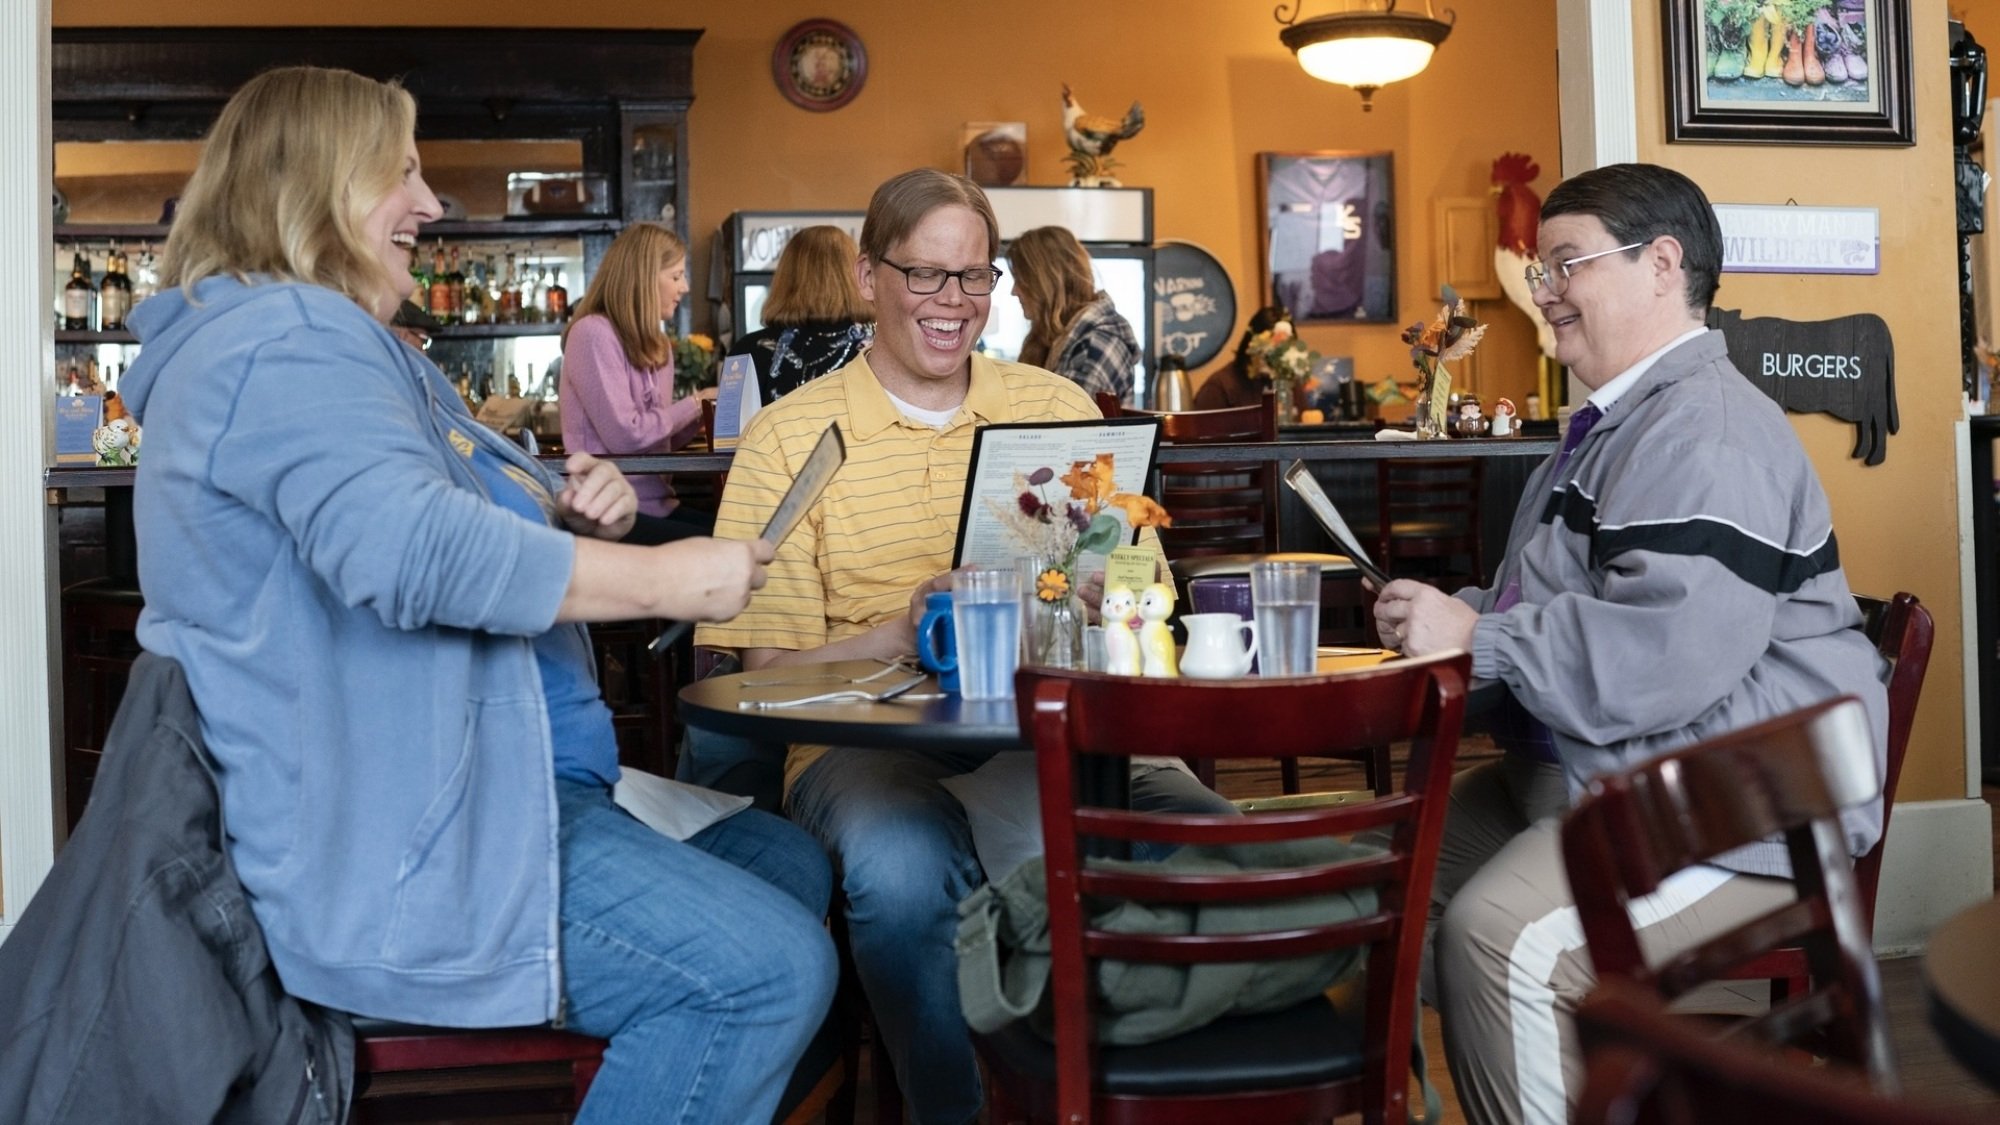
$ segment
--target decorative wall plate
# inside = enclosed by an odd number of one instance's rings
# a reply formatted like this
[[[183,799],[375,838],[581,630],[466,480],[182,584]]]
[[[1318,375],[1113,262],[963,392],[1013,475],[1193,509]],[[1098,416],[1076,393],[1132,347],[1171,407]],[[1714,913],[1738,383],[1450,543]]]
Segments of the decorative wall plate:
[[[867,74],[867,53],[858,36],[844,24],[828,19],[810,19],[793,26],[779,40],[772,57],[773,78],[782,94],[794,104],[810,111],[822,112],[837,109],[853,100],[861,90]]]

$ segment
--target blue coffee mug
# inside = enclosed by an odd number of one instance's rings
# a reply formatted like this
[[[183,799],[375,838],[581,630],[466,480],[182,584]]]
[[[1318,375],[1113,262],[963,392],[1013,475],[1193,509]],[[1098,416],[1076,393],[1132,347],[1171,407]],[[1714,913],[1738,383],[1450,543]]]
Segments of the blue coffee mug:
[[[952,611],[952,594],[948,591],[932,592],[926,596],[924,613],[917,627],[917,646],[919,662],[924,669],[937,674],[941,691],[955,695],[960,693],[955,627]]]

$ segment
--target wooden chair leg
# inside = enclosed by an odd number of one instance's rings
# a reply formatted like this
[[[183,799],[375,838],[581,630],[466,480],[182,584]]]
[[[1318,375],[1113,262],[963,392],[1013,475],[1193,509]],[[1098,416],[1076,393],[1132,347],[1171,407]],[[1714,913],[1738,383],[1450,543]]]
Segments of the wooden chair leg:
[[[1281,793],[1288,795],[1295,795],[1302,792],[1300,773],[1297,759],[1288,758],[1280,761]]]
[[[1368,757],[1365,763],[1365,782],[1377,796],[1388,796],[1390,792],[1392,769],[1391,771],[1390,748],[1387,744],[1370,747]]]

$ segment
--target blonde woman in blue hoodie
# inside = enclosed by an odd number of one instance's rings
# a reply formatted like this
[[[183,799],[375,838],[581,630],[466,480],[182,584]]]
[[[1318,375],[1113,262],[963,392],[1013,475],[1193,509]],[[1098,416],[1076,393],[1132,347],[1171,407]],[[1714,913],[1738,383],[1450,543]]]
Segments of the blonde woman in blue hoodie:
[[[420,225],[440,215],[414,146],[414,102],[403,89],[344,71],[289,67],[253,78],[224,108],[184,195],[165,256],[166,287],[132,318],[146,348],[121,389],[148,430],[147,464],[134,489],[145,607],[140,641],[184,666],[219,773],[231,854],[287,990],[310,1001],[364,1015],[452,1027],[556,1023],[612,1042],[579,1122],[768,1121],[791,1068],[829,1004],[835,964],[822,924],[830,879],[818,845],[778,818],[743,811],[680,841],[652,832],[611,803],[617,755],[582,622],[643,617],[728,620],[762,582],[770,545],[693,538],[651,548],[616,542],[633,525],[634,491],[611,464],[572,455],[565,482],[471,419],[441,372],[386,327],[410,289],[409,258]]]

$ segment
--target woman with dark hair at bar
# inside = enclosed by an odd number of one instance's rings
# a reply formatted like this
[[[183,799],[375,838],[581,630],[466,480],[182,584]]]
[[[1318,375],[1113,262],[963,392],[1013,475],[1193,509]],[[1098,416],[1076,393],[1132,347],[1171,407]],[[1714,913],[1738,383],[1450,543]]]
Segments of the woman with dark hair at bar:
[[[1281,305],[1271,305],[1260,309],[1253,315],[1240,338],[1231,364],[1212,373],[1203,383],[1195,395],[1195,409],[1216,409],[1254,404],[1270,385],[1252,377],[1249,347],[1251,341],[1258,333],[1269,331],[1279,323],[1291,321],[1291,314]]]

